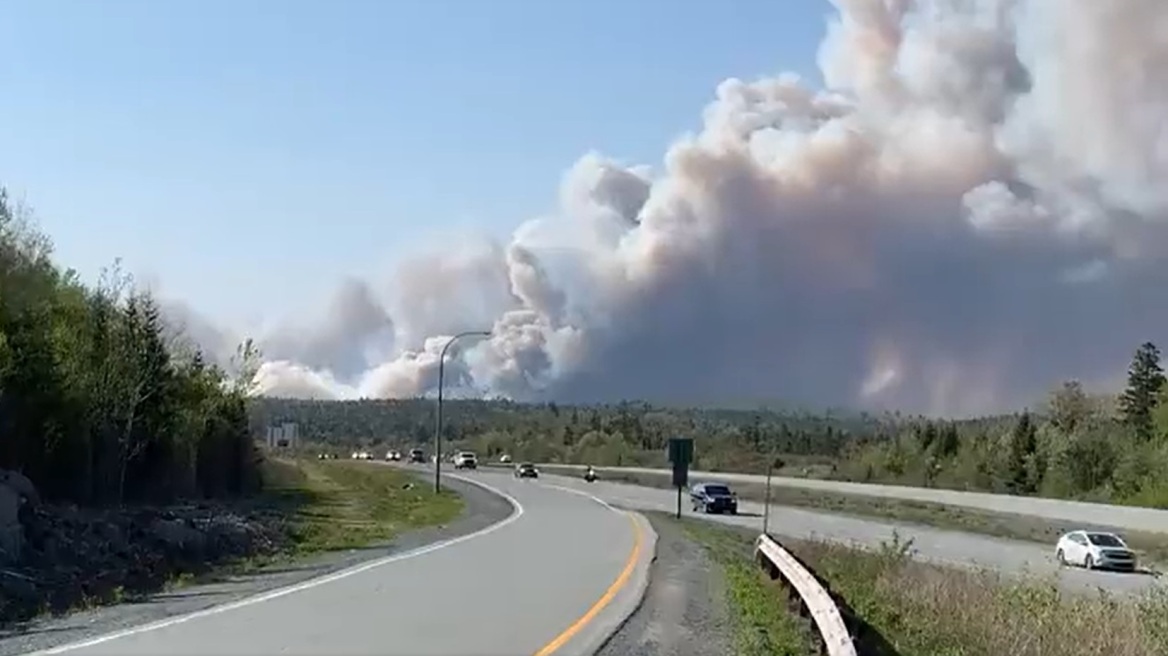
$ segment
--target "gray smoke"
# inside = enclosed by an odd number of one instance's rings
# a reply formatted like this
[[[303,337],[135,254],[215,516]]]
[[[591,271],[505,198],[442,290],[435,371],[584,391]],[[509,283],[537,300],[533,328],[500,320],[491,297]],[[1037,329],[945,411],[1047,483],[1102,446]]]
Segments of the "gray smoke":
[[[360,283],[348,283],[321,326],[291,340],[289,330],[270,336],[260,384],[269,395],[407,397],[431,391],[444,338],[461,330],[491,327],[491,339],[465,342],[448,365],[449,384],[522,399],[598,400],[625,397],[659,400],[766,399],[950,413],[984,412],[1033,401],[1060,378],[1111,383],[1139,342],[1165,337],[1168,239],[1168,7],[1162,0],[838,0],[818,57],[827,90],[812,90],[793,75],[720,84],[699,132],[677,140],[656,171],[586,155],[565,175],[557,214],[522,224],[509,243],[409,261],[381,298]]]

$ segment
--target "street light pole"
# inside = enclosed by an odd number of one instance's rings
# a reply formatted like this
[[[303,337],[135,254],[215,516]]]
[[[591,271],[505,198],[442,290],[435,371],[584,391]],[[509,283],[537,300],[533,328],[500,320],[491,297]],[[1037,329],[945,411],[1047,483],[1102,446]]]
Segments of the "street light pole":
[[[491,333],[487,331],[467,331],[453,336],[446,343],[440,353],[437,403],[435,429],[435,469],[434,488],[435,494],[440,493],[441,487],[440,481],[441,471],[441,441],[444,371],[444,363],[448,349],[460,338],[471,336],[489,337]]]

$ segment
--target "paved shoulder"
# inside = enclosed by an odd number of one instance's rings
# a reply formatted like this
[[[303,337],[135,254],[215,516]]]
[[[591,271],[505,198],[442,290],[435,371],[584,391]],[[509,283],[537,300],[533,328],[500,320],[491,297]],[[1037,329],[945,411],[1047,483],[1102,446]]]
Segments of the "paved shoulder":
[[[656,558],[652,566],[649,587],[639,608],[596,656],[703,656],[715,654],[730,654],[734,652],[732,622],[726,602],[727,596],[726,584],[717,565],[711,562],[705,548],[688,538],[680,527],[669,522],[653,519],[652,524],[658,536]]]
[[[69,647],[66,653],[123,655],[142,654],[391,654],[414,655],[532,654],[568,656],[588,644],[597,629],[616,624],[613,614],[629,604],[648,531],[633,515],[617,511],[583,495],[513,480],[509,476],[481,473],[467,477],[500,489],[518,508],[508,519],[481,531],[261,595]]]

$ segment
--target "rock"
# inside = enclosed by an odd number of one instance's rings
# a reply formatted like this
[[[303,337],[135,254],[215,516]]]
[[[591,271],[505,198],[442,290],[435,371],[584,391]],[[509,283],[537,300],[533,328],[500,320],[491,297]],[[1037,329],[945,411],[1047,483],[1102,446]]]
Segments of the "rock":
[[[202,550],[205,545],[205,535],[197,530],[188,526],[185,522],[179,519],[158,519],[153,522],[150,531],[154,536],[172,548],[176,548],[186,551],[197,552]]]
[[[39,494],[30,479],[19,472],[10,470],[0,470],[0,486],[5,486],[15,491],[29,503],[35,506],[40,504],[40,499]]]
[[[5,485],[0,485],[0,563],[11,564],[18,562],[21,558],[24,539],[23,528],[19,520],[21,504],[21,498],[17,491]]]

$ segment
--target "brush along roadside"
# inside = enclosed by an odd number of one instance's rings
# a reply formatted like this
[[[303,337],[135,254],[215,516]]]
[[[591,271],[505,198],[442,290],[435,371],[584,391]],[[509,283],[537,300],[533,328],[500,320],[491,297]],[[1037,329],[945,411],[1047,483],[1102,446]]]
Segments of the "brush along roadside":
[[[912,544],[895,534],[877,551],[830,543],[782,539],[783,546],[800,558],[830,589],[856,638],[859,653],[912,656],[1160,656],[1168,652],[1168,594],[1159,589],[1137,597],[1116,597],[1101,592],[1093,596],[1061,592],[1053,580],[1007,578],[988,571],[977,572],[912,561],[910,556]],[[753,575],[728,578],[738,600],[735,610],[755,635],[755,642],[772,650],[746,653],[799,654],[798,627],[807,625],[788,604],[788,594],[781,582],[773,582],[757,568],[752,555],[757,532],[694,519],[681,519],[682,526],[725,565]],[[763,599],[771,601],[770,609],[764,608]]]

